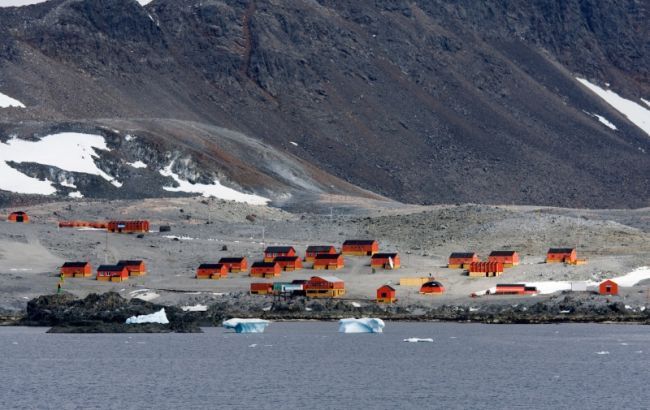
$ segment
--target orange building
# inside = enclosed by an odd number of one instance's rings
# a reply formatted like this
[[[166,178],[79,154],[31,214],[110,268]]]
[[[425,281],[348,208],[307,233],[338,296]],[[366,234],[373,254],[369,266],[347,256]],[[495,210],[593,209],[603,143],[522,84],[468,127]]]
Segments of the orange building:
[[[515,266],[519,264],[520,260],[518,253],[515,251],[494,251],[490,253],[488,258],[488,262],[494,262],[501,263],[505,269],[507,268]]]
[[[379,251],[379,243],[375,240],[346,240],[343,244],[340,252],[344,255],[357,256],[371,256]]]
[[[546,259],[546,263],[563,263],[572,264],[576,263],[577,259],[577,252],[575,248],[552,248],[548,251]]]
[[[263,295],[272,294],[273,292],[273,283],[251,283],[250,286],[250,294],[254,294]]]
[[[503,264],[499,262],[474,262],[469,264],[468,271],[468,275],[471,277],[492,277],[499,276],[503,273],[504,269]]]
[[[398,253],[374,253],[371,258],[371,268],[395,269],[399,269],[401,265],[400,258]]]
[[[248,271],[248,261],[246,257],[224,257],[219,260],[219,262],[227,267],[228,271],[233,273],[244,272]]]
[[[145,220],[132,220],[128,221],[109,221],[107,224],[107,229],[109,232],[124,233],[145,233],[149,232],[149,221]]]
[[[92,276],[92,268],[89,262],[66,262],[60,267],[60,272],[61,276],[70,278],[81,277],[88,277]]]
[[[305,262],[314,262],[316,255],[321,254],[336,254],[337,252],[335,247],[330,245],[311,245],[307,247],[305,255]]]
[[[302,261],[300,257],[296,255],[292,256],[279,256],[274,259],[274,262],[278,263],[283,271],[292,271],[302,269]]]
[[[121,282],[129,279],[129,273],[126,267],[122,265],[100,265],[97,270],[97,274],[96,279],[99,281],[106,281]]]
[[[344,281],[334,276],[315,276],[310,278],[308,282],[304,284],[305,293],[307,297],[318,298],[328,298],[339,297],[345,294],[345,286]]]
[[[424,283],[421,287],[419,292],[420,294],[433,295],[439,295],[444,293],[445,292],[445,288],[444,287],[440,282],[436,281],[431,281]]]
[[[107,229],[108,222],[87,221],[77,220],[71,220],[69,221],[60,221],[58,224],[59,228],[76,228],[85,227],[99,229]]]
[[[344,259],[343,255],[339,254],[318,254],[315,258],[313,265],[313,269],[320,270],[336,270],[340,269],[344,267]]]
[[[475,262],[479,262],[478,255],[474,252],[455,252],[450,255],[448,262],[448,268],[452,269],[461,268],[468,268],[471,263]]]
[[[254,262],[251,267],[250,274],[248,274],[252,277],[264,277],[262,278],[271,277],[279,277],[281,274],[281,269],[279,264],[275,262]]]
[[[495,294],[498,295],[529,295],[538,293],[536,287],[532,286],[527,286],[524,284],[497,284]]]
[[[382,285],[377,291],[377,298],[376,296],[377,303],[393,303],[397,300],[396,297],[396,290],[392,286],[388,285]]]
[[[197,268],[196,277],[198,279],[219,279],[226,278],[228,274],[228,269],[225,264],[219,263],[213,264],[205,263],[207,264],[202,264]]]
[[[8,219],[9,222],[24,223],[28,223],[30,219],[27,213],[23,211],[16,211],[9,214]]]
[[[618,295],[619,287],[617,283],[613,281],[608,279],[599,284],[599,294],[604,295],[614,295],[612,296]]]
[[[270,246],[265,249],[264,254],[264,262],[273,262],[274,259],[279,256],[295,256],[296,252],[294,248],[290,246]]]
[[[124,266],[127,270],[130,276],[142,276],[147,274],[145,264],[142,260],[121,260],[116,264]]]

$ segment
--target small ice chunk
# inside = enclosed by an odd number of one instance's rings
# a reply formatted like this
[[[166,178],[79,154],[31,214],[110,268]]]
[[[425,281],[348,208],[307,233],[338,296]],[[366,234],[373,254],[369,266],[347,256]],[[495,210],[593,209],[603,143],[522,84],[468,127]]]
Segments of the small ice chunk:
[[[600,352],[595,352],[595,354],[600,355],[606,355],[610,354],[609,351],[598,351]]]
[[[134,316],[127,318],[125,324],[141,324],[150,323],[169,324],[165,311],[164,307],[159,311],[151,314]]]
[[[339,321],[339,332],[344,333],[382,333],[385,324],[382,319],[376,318],[346,318]]]
[[[416,338],[415,337],[411,338],[403,339],[404,342],[415,343],[421,342],[425,342],[432,343],[434,339],[430,338]]]
[[[236,333],[263,333],[265,329],[269,324],[270,322],[266,320],[256,318],[246,319],[237,318],[233,318],[223,322],[223,327],[229,329],[234,329]]]

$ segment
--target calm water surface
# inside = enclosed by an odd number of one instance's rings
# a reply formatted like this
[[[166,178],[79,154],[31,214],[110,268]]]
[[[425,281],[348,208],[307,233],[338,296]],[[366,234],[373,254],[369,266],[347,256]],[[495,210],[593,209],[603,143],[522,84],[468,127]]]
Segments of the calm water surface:
[[[265,334],[253,335],[234,334],[221,328],[206,328],[204,334],[102,335],[49,335],[41,328],[0,328],[0,408],[115,409],[182,408],[300,409],[517,408],[650,409],[650,327],[633,325],[497,325],[418,323],[388,323],[383,334],[338,334],[336,323],[311,323],[272,323]],[[404,343],[407,337],[433,338],[435,343]]]

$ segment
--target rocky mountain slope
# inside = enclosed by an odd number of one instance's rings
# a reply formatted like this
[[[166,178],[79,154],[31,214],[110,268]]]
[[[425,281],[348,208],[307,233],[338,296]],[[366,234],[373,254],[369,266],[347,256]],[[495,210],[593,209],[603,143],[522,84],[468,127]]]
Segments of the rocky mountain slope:
[[[42,135],[45,128],[73,123],[118,130],[117,139],[134,130],[146,137],[153,150],[189,155],[198,165],[193,180],[217,177],[241,189],[271,196],[275,193],[332,191],[369,195],[364,189],[405,202],[424,203],[482,202],[556,205],[578,207],[647,207],[650,196],[650,136],[575,79],[584,78],[641,105],[650,99],[648,1],[591,0],[510,2],[501,0],[475,1],[428,0],[359,2],[354,0],[155,0],[143,7],[134,0],[53,0],[33,6],[0,9],[0,91],[23,102],[27,108],[0,108],[0,132],[25,137]],[[275,152],[271,157],[251,155],[253,140]],[[110,196],[135,196],[117,190]],[[145,195],[167,194],[158,188]],[[166,165],[163,160],[153,168],[157,171]],[[613,128],[598,120],[600,114]],[[225,132],[241,137],[224,138]],[[89,188],[86,195],[99,195]]]

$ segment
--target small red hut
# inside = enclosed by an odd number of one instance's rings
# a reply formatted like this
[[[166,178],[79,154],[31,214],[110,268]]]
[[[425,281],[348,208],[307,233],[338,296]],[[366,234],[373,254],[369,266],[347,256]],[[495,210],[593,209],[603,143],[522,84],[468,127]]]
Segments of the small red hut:
[[[357,256],[371,256],[379,251],[379,243],[375,240],[346,240],[343,244],[340,252],[344,255]]]
[[[374,253],[371,258],[371,267],[374,268],[393,269],[397,269],[401,266],[399,254],[397,253]]]
[[[292,256],[279,256],[274,259],[274,262],[278,263],[283,271],[292,271],[302,269],[302,261],[300,257],[296,255]]]
[[[474,262],[469,264],[468,271],[468,275],[471,277],[494,277],[499,276],[503,273],[504,269],[504,265],[499,262]]]
[[[145,220],[131,220],[127,221],[109,221],[107,224],[107,229],[109,232],[124,233],[145,233],[149,232],[149,221]]]
[[[248,268],[248,261],[246,257],[223,257],[218,262],[226,266],[229,272],[235,273],[242,272],[246,272]]]
[[[248,274],[252,277],[264,277],[262,278],[271,277],[279,277],[281,274],[281,269],[279,264],[275,262],[254,262],[251,267],[250,274]]]
[[[88,277],[92,276],[92,268],[89,262],[65,262],[60,269],[60,275],[64,277],[70,278],[81,277]]]
[[[228,274],[228,269],[225,264],[219,263],[214,264],[206,263],[201,265],[197,268],[196,277],[198,279],[219,279],[226,278]]]
[[[431,295],[439,295],[444,293],[445,292],[445,288],[444,287],[440,282],[436,281],[428,281],[422,285],[419,292],[420,294]]]
[[[27,213],[23,211],[16,211],[9,214],[8,219],[9,222],[22,223],[28,223],[30,219]]]
[[[265,295],[274,293],[273,292],[273,283],[251,283],[250,286],[250,294]]]
[[[396,297],[396,289],[389,285],[384,285],[377,289],[377,294],[376,299],[377,303],[393,303],[397,300]]]
[[[452,269],[461,268],[468,268],[471,263],[475,262],[479,262],[478,255],[474,252],[453,252],[450,256],[448,262],[448,268]]]
[[[613,296],[618,295],[619,287],[617,283],[613,281],[608,279],[599,284],[599,294],[604,295],[611,295]]]
[[[344,267],[344,258],[342,254],[318,254],[315,258],[313,266],[313,269],[318,270],[336,270],[340,269]]]
[[[265,249],[264,254],[264,262],[273,262],[274,259],[279,256],[295,256],[297,251],[291,246],[270,246]]]
[[[101,281],[106,281],[121,282],[129,279],[129,275],[128,271],[125,266],[121,265],[100,265],[97,270],[96,280]]]
[[[318,298],[339,297],[345,294],[345,286],[344,281],[334,276],[313,276],[304,285],[305,293],[307,297]]]
[[[552,248],[548,251],[546,259],[546,263],[561,263],[574,264],[577,260],[577,252],[575,248]]]
[[[509,251],[495,251],[491,252],[488,258],[488,262],[495,262],[503,264],[503,268],[507,268],[515,266],[519,264],[520,260],[518,253],[515,251]]]
[[[118,265],[124,266],[127,270],[130,276],[142,276],[146,274],[146,270],[145,263],[141,260],[119,260]]]
[[[330,245],[311,245],[307,247],[305,255],[305,262],[314,262],[316,255],[321,254],[336,254],[337,252],[335,247]]]

